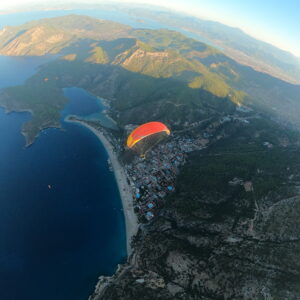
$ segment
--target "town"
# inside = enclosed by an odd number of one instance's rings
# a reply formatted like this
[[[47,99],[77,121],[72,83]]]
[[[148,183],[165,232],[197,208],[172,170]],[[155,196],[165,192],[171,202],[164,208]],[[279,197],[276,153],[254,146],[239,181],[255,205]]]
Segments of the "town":
[[[137,156],[131,163],[125,165],[128,181],[132,189],[134,195],[133,199],[135,206],[135,210],[138,214],[139,220],[142,223],[153,218],[157,210],[161,207],[163,199],[170,193],[175,192],[175,181],[179,171],[179,167],[185,163],[187,153],[200,148],[194,144],[194,140],[180,137],[171,137],[169,140],[158,145],[147,153],[146,159]]]
[[[221,116],[215,119],[209,119],[189,124],[184,124],[182,130],[174,132],[165,140],[151,148],[146,154],[146,157],[141,157],[136,153],[130,161],[123,161],[123,165],[127,182],[130,188],[135,212],[140,223],[146,223],[155,217],[162,206],[167,195],[174,192],[176,188],[175,182],[181,166],[186,162],[187,156],[190,152],[207,148],[210,143],[217,141],[226,137],[226,132],[219,130],[226,124],[233,122],[242,126],[246,126],[251,123],[249,119],[258,117],[251,115],[244,115],[253,112],[247,108],[237,107],[235,114],[231,115]],[[121,137],[116,137],[113,133],[106,130],[96,121],[84,121],[98,130],[102,131],[113,147],[114,151],[119,157],[124,151],[124,144]],[[129,123],[124,129],[126,137],[137,126]],[[265,142],[264,145],[269,148],[271,147],[269,142]],[[109,160],[107,161],[112,172],[113,170]],[[76,117],[72,115],[71,119]]]

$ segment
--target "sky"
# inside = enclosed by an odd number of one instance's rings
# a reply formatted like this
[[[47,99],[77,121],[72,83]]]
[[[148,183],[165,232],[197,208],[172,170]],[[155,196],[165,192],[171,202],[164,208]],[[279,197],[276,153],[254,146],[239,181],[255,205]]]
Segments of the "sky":
[[[300,0],[162,0],[112,0],[108,2],[138,3],[142,4],[144,3],[162,6],[203,18],[218,21],[224,24],[240,28],[241,29],[252,36],[264,41],[268,42],[280,48],[288,51],[300,57],[300,36],[299,32],[300,24]],[[52,5],[55,3],[100,3],[106,1],[92,0],[11,0],[0,2],[0,12],[11,8],[15,8],[29,4],[34,2],[39,4]]]

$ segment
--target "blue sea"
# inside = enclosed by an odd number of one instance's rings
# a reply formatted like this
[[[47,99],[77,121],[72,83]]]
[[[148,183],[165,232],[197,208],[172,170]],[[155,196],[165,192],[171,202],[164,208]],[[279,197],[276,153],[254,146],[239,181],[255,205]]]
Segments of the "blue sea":
[[[107,162],[108,156],[102,145],[94,134],[87,129],[77,124],[67,123],[62,120],[69,114],[74,114],[90,120],[97,118],[105,126],[114,128],[114,124],[104,114],[105,107],[101,101],[83,90],[75,87],[64,90],[65,96],[70,100],[61,114],[63,129],[45,129],[31,147],[25,148],[25,141],[20,132],[22,124],[31,118],[29,113],[14,113],[6,114],[0,107],[0,300],[86,300],[93,291],[99,275],[113,275],[118,264],[126,261],[126,236],[124,218],[119,194],[113,173],[109,171]],[[142,24],[134,17],[122,12],[81,9],[82,10],[25,12],[0,16],[0,27],[19,25],[28,21],[71,14],[87,15],[98,18],[111,20],[126,24],[136,28],[147,28],[156,29],[160,28],[177,29],[149,19],[144,19]],[[36,72],[39,66],[55,58],[54,56],[38,57],[0,57],[0,88],[21,84]],[[179,30],[189,36],[204,41],[203,37]]]
[[[98,276],[114,274],[118,263],[126,261],[126,236],[123,212],[119,194],[113,173],[109,171],[106,151],[95,135],[87,129],[79,125],[63,122],[63,129],[50,129],[43,131],[32,146],[25,148],[25,141],[20,132],[22,124],[31,118],[29,113],[14,113],[6,114],[0,107],[0,300],[86,300],[94,289]],[[53,58],[18,58],[0,57],[0,88],[21,83],[35,72],[38,66]],[[86,117],[95,114],[101,114],[102,107],[93,96],[81,89],[72,88],[65,90],[65,94],[70,100],[62,113],[62,119],[70,113]]]

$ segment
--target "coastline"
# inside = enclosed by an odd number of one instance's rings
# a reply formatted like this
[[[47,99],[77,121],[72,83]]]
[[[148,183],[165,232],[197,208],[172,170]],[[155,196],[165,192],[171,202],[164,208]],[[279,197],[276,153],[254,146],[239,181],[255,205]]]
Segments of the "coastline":
[[[110,159],[116,181],[119,191],[122,203],[125,221],[126,231],[126,239],[127,253],[128,257],[132,254],[131,244],[131,240],[133,236],[137,233],[138,228],[138,224],[137,217],[134,211],[132,198],[132,194],[129,186],[127,182],[127,177],[125,172],[123,168],[119,162],[118,158],[111,144],[101,131],[98,130],[84,122],[79,120],[70,120],[68,115],[64,121],[66,122],[79,124],[85,127],[94,133],[98,138],[104,147]]]

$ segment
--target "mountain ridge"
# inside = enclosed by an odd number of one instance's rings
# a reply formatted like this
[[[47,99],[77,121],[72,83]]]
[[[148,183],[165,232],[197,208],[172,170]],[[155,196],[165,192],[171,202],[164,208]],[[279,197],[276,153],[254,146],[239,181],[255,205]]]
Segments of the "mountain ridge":
[[[23,26],[11,27],[3,31],[0,37],[0,54],[33,55],[55,54],[60,56],[59,60],[66,60],[71,63],[65,65],[68,69],[74,63],[98,65],[101,70],[100,65],[117,66],[129,71],[128,76],[132,77],[134,73],[160,79],[169,78],[180,83],[182,87],[182,100],[196,94],[192,90],[205,90],[214,96],[227,99],[238,105],[244,104],[252,107],[256,106],[268,113],[299,128],[300,124],[297,112],[300,104],[299,97],[300,86],[289,84],[239,64],[216,49],[196,40],[186,37],[180,33],[163,29],[159,30],[135,29],[118,23],[99,20],[83,16],[70,15],[51,19],[29,22]],[[142,86],[150,84],[141,77],[138,81]],[[85,73],[83,77],[87,76],[89,71],[84,67]],[[282,99],[286,99],[289,103],[288,108]],[[120,72],[119,68],[115,68],[116,73]],[[49,78],[47,74],[42,78]],[[136,84],[135,89],[140,89]],[[76,70],[80,74],[82,70]],[[76,23],[76,28],[72,25]],[[57,124],[57,120],[53,123]]]
[[[269,43],[253,37],[239,28],[226,25],[216,21],[207,20],[197,17],[173,11],[157,6],[150,6],[146,9],[137,5],[123,5],[119,7],[112,5],[110,6],[104,6],[117,11],[121,9],[132,16],[138,16],[141,18],[146,18],[166,24],[186,34],[190,32],[201,40],[209,41],[225,50],[224,53],[238,62],[252,67],[258,71],[264,72],[276,77],[295,84],[300,84],[300,64],[299,57],[285,50],[279,48]]]

